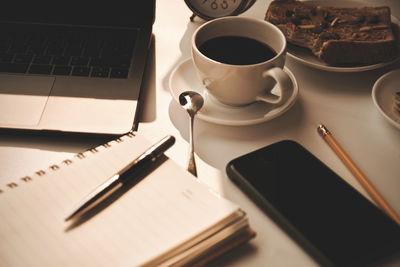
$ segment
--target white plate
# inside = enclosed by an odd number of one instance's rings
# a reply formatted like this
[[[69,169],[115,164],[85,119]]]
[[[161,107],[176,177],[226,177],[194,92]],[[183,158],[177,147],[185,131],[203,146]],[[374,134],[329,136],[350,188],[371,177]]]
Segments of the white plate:
[[[399,52],[397,58],[392,61],[369,65],[365,65],[348,67],[341,67],[331,66],[319,59],[309,50],[305,48],[293,45],[288,43],[287,52],[288,56],[293,59],[308,66],[319,69],[328,71],[337,72],[358,72],[370,70],[380,68],[387,65],[391,64],[396,61],[400,58],[400,21],[395,17],[391,15],[392,24],[394,27],[395,33],[397,36],[398,44],[398,48]],[[354,1],[340,0],[312,0],[306,2],[312,2],[317,5],[323,6],[344,7],[358,7],[365,6],[365,3],[361,2]],[[383,5],[378,3],[377,1],[376,6]]]
[[[198,79],[191,59],[188,59],[177,66],[171,74],[169,82],[170,92],[176,102],[179,103],[179,96],[183,91],[190,90],[198,92],[206,99],[203,107],[198,113],[197,118],[210,122],[223,125],[238,126],[256,124],[270,120],[277,117],[287,111],[294,103],[298,95],[298,86],[295,78],[288,68],[283,69],[291,78],[293,86],[293,93],[286,103],[279,106],[275,106],[264,102],[256,102],[247,106],[236,107],[225,105],[211,98],[211,97],[206,91],[204,87]]]
[[[400,129],[400,113],[396,113],[393,109],[394,100],[394,96],[395,92],[400,91],[400,68],[389,72],[380,77],[375,83],[373,87],[372,94],[373,101],[376,106],[381,113],[391,124]]]

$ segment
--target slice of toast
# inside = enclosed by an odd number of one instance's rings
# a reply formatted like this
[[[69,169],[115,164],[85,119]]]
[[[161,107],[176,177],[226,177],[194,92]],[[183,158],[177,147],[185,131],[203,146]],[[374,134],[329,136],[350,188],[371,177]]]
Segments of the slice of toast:
[[[392,60],[396,58],[398,50],[396,37],[392,29],[390,11],[390,7],[377,7],[343,8],[319,6],[315,5],[310,2],[302,2],[295,0],[274,0],[270,5],[266,14],[265,20],[277,25],[283,32],[290,43],[310,49],[318,58],[331,65],[373,64]]]

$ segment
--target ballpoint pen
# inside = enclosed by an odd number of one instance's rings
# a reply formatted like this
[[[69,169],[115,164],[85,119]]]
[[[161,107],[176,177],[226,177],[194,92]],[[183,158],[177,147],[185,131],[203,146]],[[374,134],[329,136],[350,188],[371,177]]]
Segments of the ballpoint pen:
[[[175,140],[174,136],[166,136],[148,149],[132,161],[126,166],[118,172],[108,179],[82,200],[78,206],[70,215],[66,217],[65,221],[71,220],[73,218],[79,217],[97,205],[109,196],[119,188],[125,183],[135,178],[137,173],[144,168],[157,161],[164,152],[174,144]],[[142,180],[144,177],[142,175]]]
[[[361,171],[342,148],[336,141],[328,129],[322,124],[320,124],[317,129],[322,138],[323,138],[342,161],[345,165],[361,184],[371,197],[382,209],[389,216],[400,225],[400,218],[393,209],[386,201],[383,197],[376,189],[373,185]]]

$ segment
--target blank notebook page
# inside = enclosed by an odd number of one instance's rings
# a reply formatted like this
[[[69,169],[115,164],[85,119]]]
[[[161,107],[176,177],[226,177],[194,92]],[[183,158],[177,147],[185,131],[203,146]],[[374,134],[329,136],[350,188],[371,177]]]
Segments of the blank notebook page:
[[[2,186],[0,196],[0,266],[132,266],[144,264],[184,242],[237,211],[238,207],[230,202],[214,194],[171,160],[167,160],[144,179],[99,213],[77,227],[67,230],[70,223],[63,220],[86,195],[150,146],[149,142],[139,135],[135,136],[130,135],[111,142],[107,145],[96,148],[97,151],[88,151],[65,162],[44,170],[44,175],[35,174],[23,179],[16,179],[14,184]]]

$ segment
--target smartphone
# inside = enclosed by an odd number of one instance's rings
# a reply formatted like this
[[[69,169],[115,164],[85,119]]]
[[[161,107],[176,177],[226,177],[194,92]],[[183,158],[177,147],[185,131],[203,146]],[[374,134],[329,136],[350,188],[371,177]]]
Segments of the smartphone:
[[[271,218],[290,236],[323,266],[362,266],[380,264],[388,260],[399,261],[400,251],[400,226],[313,155],[298,143],[289,140],[285,140],[262,148],[232,160],[227,165],[226,170],[229,178],[241,189]]]

